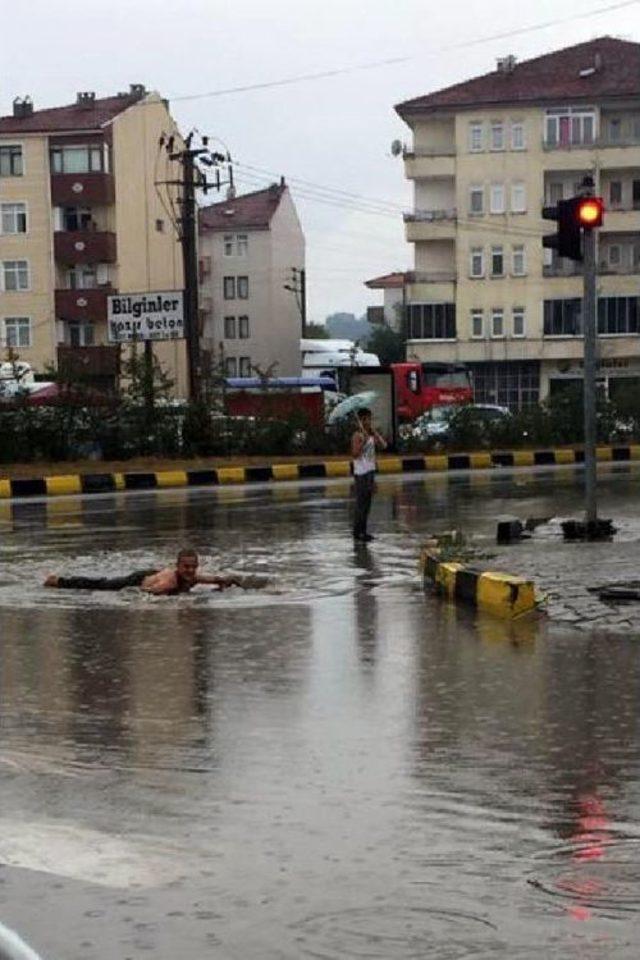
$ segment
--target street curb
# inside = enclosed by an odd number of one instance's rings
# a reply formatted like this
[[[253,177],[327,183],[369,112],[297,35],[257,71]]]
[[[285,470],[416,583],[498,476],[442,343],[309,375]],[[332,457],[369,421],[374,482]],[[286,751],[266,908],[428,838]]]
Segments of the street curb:
[[[435,586],[437,592],[454,601],[475,607],[504,619],[512,619],[534,611],[537,604],[534,583],[521,577],[500,572],[480,571],[456,562],[442,562],[437,555],[425,549],[421,555],[420,562],[424,580],[429,581]]]
[[[186,487],[200,487],[324,478],[349,477],[351,473],[350,460],[320,460],[315,462],[297,462],[243,466],[228,466],[205,469],[57,475],[25,478],[0,479],[0,499],[117,492],[127,490],[147,490]],[[502,451],[385,457],[378,460],[378,473],[383,474],[412,473],[418,472],[441,473],[456,470],[475,470],[508,467],[583,464],[584,450],[560,449]],[[597,448],[597,459],[602,462],[626,462],[640,460],[640,445],[604,447]]]

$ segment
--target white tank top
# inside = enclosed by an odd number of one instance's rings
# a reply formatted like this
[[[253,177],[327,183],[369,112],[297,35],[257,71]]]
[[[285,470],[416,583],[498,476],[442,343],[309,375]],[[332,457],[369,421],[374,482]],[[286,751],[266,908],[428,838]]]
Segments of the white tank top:
[[[375,472],[376,468],[375,447],[375,439],[371,436],[367,436],[362,448],[361,455],[353,460],[354,475],[361,476],[371,472]]]

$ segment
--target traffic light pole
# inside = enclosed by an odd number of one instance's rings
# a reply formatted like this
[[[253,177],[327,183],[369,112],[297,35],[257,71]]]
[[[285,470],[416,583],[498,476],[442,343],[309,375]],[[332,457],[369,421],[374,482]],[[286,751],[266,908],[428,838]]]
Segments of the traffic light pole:
[[[585,468],[585,517],[587,528],[595,529],[597,522],[596,481],[596,447],[597,437],[596,404],[597,327],[596,304],[596,232],[591,229],[585,229],[583,240],[584,276],[583,309],[584,343],[584,414]]]
[[[200,151],[193,151],[187,148],[182,154],[183,158],[182,237],[183,268],[184,276],[184,311],[189,383],[189,394],[192,401],[200,400],[200,351],[198,301],[198,285],[196,231],[195,174],[194,160]]]

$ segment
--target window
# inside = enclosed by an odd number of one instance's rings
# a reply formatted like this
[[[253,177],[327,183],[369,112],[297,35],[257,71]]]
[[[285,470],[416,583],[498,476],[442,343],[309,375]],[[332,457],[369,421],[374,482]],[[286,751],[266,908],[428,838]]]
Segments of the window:
[[[505,146],[505,141],[504,124],[501,122],[493,122],[491,125],[491,150],[504,150]]]
[[[90,229],[93,224],[92,213],[91,209],[86,207],[65,207],[63,213],[63,229],[70,232],[81,231]]]
[[[249,316],[240,316],[238,319],[238,334],[240,339],[247,339],[250,337],[249,326]]]
[[[8,292],[13,291],[23,291],[29,289],[29,269],[27,260],[20,260],[16,261],[3,261],[3,289]]]
[[[622,203],[622,181],[611,181],[609,185],[609,198],[610,206],[620,206]]]
[[[548,190],[549,204],[556,204],[563,199],[564,193],[564,185],[562,181],[553,181],[549,183]]]
[[[158,217],[155,221],[155,227],[156,231],[161,233],[164,232],[165,227],[165,223],[164,219]]]
[[[234,242],[234,235],[224,235],[223,242],[223,251],[225,257],[233,256],[235,247]]]
[[[242,257],[246,257],[248,250],[248,234],[228,234],[223,236],[223,252],[225,257],[231,257],[235,256]]]
[[[15,234],[26,233],[27,229],[27,216],[25,203],[2,203],[0,206],[0,233],[5,234]]]
[[[621,263],[621,248],[619,244],[610,244],[608,251],[608,261],[611,266],[619,266]]]
[[[482,309],[471,309],[471,337],[474,339],[479,339],[484,337],[484,317]]]
[[[512,249],[512,272],[513,276],[523,276],[526,274],[525,245],[515,245]]]
[[[470,276],[473,278],[480,278],[484,276],[484,251],[482,247],[472,247],[470,253]]]
[[[225,300],[233,300],[236,296],[236,288],[235,277],[231,276],[225,276],[223,279],[223,295]]]
[[[236,339],[236,321],[235,317],[231,316],[226,316],[224,319],[224,333],[225,339]]]
[[[68,337],[68,345],[75,347],[80,347],[93,346],[95,343],[95,334],[94,327],[91,323],[72,322],[67,323]]]
[[[237,293],[239,299],[245,299],[245,300],[249,298],[249,280],[247,276],[239,276],[237,279]]]
[[[478,122],[469,123],[469,148],[470,152],[478,152],[483,150],[483,124]]]
[[[493,309],[491,316],[491,336],[494,338],[502,338],[504,335],[504,314],[502,309]]]
[[[614,143],[621,141],[622,127],[622,122],[620,118],[612,118],[609,122],[608,133],[609,131],[609,142]]]
[[[239,373],[240,377],[251,377],[251,361],[249,357],[240,357],[239,362]]]
[[[237,251],[237,255],[240,257],[246,257],[248,252],[248,234],[238,234],[236,237]]]
[[[227,377],[237,377],[237,362],[236,358],[232,357],[228,357],[225,361],[225,372]]]
[[[525,309],[522,307],[514,307],[512,311],[512,332],[514,338],[525,337]]]
[[[490,190],[490,214],[501,214],[505,213],[505,189],[504,184],[492,184]]]
[[[588,145],[593,144],[595,136],[595,111],[582,108],[553,108],[547,111],[545,122],[545,144],[549,147],[568,147],[574,145]]]
[[[471,214],[482,214],[484,211],[484,186],[471,186],[470,189],[469,210]]]
[[[513,121],[511,125],[511,146],[512,150],[524,150],[526,145],[525,140],[525,132],[524,123],[519,121]]]
[[[514,213],[526,213],[526,185],[522,182],[514,182],[511,187],[511,211]]]
[[[640,330],[640,297],[601,297],[598,302],[598,333],[602,335],[638,334]]]
[[[24,171],[23,162],[22,147],[17,145],[0,145],[0,177],[18,176],[22,176]]]
[[[21,348],[27,348],[31,346],[31,322],[29,318],[21,317],[9,317],[4,319],[4,344],[6,347]]]
[[[67,277],[69,289],[92,289],[96,287],[98,281],[96,268],[91,265],[77,265],[68,271]]]
[[[491,277],[500,277],[504,276],[504,255],[502,246],[493,246],[491,254]]]
[[[54,174],[79,174],[93,172],[102,172],[104,168],[102,147],[97,145],[77,145],[79,146],[55,147],[51,150],[51,167]]]
[[[409,304],[407,309],[408,313],[408,327],[409,339],[425,339],[429,340],[446,339],[452,340],[456,338],[456,324],[455,303],[429,303],[427,304]]]
[[[632,185],[632,201],[633,209],[640,209],[640,180],[633,180]]]
[[[540,361],[514,361],[486,362],[468,364],[474,387],[474,399],[476,403],[489,403],[507,406],[514,410],[538,403],[540,388]]]
[[[562,299],[544,300],[543,325],[544,336],[579,336],[582,332],[582,298],[572,298],[570,299]]]

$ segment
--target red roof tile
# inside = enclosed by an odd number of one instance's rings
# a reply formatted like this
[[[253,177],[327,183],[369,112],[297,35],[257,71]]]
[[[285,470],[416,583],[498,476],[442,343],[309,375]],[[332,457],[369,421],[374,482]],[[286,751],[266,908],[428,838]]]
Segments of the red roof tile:
[[[55,133],[68,131],[97,130],[141,98],[136,94],[123,94],[123,95],[97,99],[89,106],[76,104],[33,111],[31,115],[22,118],[9,115],[0,118],[0,135],[39,132]]]
[[[416,114],[486,105],[568,101],[579,102],[640,95],[640,44],[605,36],[516,64],[510,72],[496,71],[396,105],[396,110],[405,120]],[[595,67],[594,71],[581,77],[579,73]]]
[[[206,231],[210,230],[214,231],[240,228],[253,229],[267,229],[284,193],[288,189],[286,185],[273,183],[270,187],[228,200],[207,206],[200,209],[200,228]]]
[[[406,274],[402,272],[392,272],[392,273],[371,279],[372,280],[365,281],[365,285],[371,289],[403,288]]]

